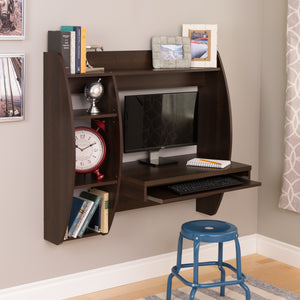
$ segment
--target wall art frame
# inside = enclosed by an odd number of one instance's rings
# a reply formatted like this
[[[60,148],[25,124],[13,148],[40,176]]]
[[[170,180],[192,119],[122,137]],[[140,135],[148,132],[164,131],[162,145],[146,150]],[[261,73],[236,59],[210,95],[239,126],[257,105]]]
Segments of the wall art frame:
[[[190,40],[188,37],[176,36],[154,36],[152,39],[152,60],[154,69],[167,69],[174,68],[172,69],[186,68],[190,68],[191,64],[191,57]]]
[[[16,121],[24,120],[24,85],[25,63],[25,53],[19,54],[0,54],[0,122]]]
[[[190,38],[191,46],[191,67],[217,67],[217,24],[183,24],[182,29],[182,35]]]
[[[24,18],[25,14],[25,0],[1,0],[2,3],[0,7],[0,40],[25,40],[25,22]]]

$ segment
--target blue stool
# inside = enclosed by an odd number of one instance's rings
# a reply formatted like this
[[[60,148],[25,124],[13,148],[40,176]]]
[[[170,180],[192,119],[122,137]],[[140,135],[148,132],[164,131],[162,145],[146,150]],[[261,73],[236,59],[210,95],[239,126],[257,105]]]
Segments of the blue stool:
[[[171,273],[168,278],[167,293],[167,300],[171,300],[172,284],[172,278],[175,276],[186,285],[192,287],[189,299],[193,300],[196,292],[198,288],[207,288],[220,286],[220,295],[225,296],[225,286],[239,284],[245,290],[246,296],[246,300],[250,300],[250,290],[244,282],[245,276],[241,271],[241,258],[240,247],[238,239],[238,234],[237,227],[229,223],[223,221],[209,220],[197,220],[182,224],[180,235],[179,234],[177,257],[177,264],[172,268]],[[221,277],[219,282],[209,283],[198,283],[198,266],[217,265],[221,273]],[[199,262],[199,250],[201,242],[210,243],[218,243],[218,261]],[[232,241],[230,240],[235,240],[236,256],[236,268],[227,263],[223,262],[223,242]],[[194,241],[194,263],[182,264],[182,248],[183,238],[184,238]],[[179,273],[182,268],[190,268],[193,267],[193,282],[190,282],[183,278]],[[227,267],[236,273],[237,280],[225,281],[225,271],[224,267]]]

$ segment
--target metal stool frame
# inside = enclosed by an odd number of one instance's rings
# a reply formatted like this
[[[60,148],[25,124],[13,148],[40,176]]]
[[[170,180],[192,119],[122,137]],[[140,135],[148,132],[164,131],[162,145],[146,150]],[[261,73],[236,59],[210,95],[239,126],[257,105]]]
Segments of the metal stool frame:
[[[220,295],[225,296],[225,285],[234,285],[238,284],[245,290],[246,300],[251,300],[249,288],[244,282],[246,277],[241,271],[241,254],[238,236],[237,227],[227,222],[211,220],[201,220],[197,221],[193,221],[183,224],[179,237],[177,253],[177,265],[172,267],[171,272],[168,278],[167,289],[167,300],[171,300],[172,282],[173,277],[175,276],[186,285],[192,287],[189,298],[190,300],[194,300],[194,297],[198,288],[220,287]],[[207,283],[199,283],[198,280],[199,266],[217,265],[221,273],[221,277],[219,282]],[[202,242],[208,242],[206,243],[218,242],[218,261],[199,262],[199,257],[200,243]],[[236,268],[227,263],[223,262],[223,242],[229,241],[234,239],[236,254]],[[183,238],[185,238],[193,241],[194,246],[193,251],[194,258],[193,263],[182,264],[182,250]],[[180,270],[183,268],[190,268],[193,267],[193,282],[188,281],[179,274]],[[236,273],[237,280],[225,281],[225,271],[224,267],[228,268]],[[212,230],[216,224],[221,226],[226,225],[229,229],[223,233],[222,230],[216,234],[212,234]],[[202,225],[201,232],[197,231],[197,225]]]

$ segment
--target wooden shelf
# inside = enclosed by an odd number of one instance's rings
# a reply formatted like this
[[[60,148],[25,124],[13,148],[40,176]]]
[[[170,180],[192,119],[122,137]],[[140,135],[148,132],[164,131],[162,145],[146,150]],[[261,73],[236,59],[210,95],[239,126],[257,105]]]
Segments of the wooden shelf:
[[[116,113],[101,113],[97,115],[92,115],[87,113],[86,110],[87,109],[78,109],[73,111],[74,115],[74,119],[99,119],[114,118],[118,118],[118,114]]]

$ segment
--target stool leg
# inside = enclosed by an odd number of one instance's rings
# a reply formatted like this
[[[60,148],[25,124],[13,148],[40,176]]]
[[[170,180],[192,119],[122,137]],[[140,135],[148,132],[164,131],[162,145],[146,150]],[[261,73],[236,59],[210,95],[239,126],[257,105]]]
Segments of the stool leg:
[[[238,239],[238,237],[235,238],[236,256],[236,262],[237,274],[237,278],[239,281],[242,277],[241,266],[241,256],[240,245]],[[251,300],[250,291],[248,287],[245,283],[241,283],[240,286],[245,290],[246,296],[246,300]]]
[[[177,254],[177,260],[176,269],[176,273],[180,273],[179,272],[181,268],[182,256],[182,250],[183,238],[181,233],[180,233],[178,241]],[[172,280],[174,276],[174,274],[172,273],[170,273],[168,278],[167,285],[167,293],[166,300],[171,300],[172,286]]]
[[[195,294],[197,290],[197,288],[193,287],[190,294],[189,299],[190,300],[194,300]]]
[[[178,274],[181,268],[182,258],[182,250],[183,238],[181,233],[180,233],[178,241],[177,256],[177,270]]]
[[[167,291],[166,300],[171,300],[172,286],[172,278],[174,277],[173,273],[171,273],[168,278],[167,287]]]
[[[225,282],[225,271],[223,267],[223,244],[221,241],[218,245],[218,267],[221,273],[221,282]],[[225,295],[225,286],[221,286],[220,289],[220,295],[223,296]]]
[[[194,241],[194,254],[193,271],[193,284],[196,285],[198,284],[198,272],[199,256],[199,252],[200,242],[198,237],[196,237]],[[197,287],[194,286],[191,291],[189,299],[192,300],[194,299],[195,294],[197,290]]]

